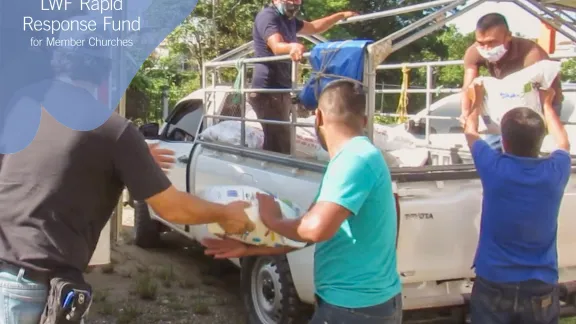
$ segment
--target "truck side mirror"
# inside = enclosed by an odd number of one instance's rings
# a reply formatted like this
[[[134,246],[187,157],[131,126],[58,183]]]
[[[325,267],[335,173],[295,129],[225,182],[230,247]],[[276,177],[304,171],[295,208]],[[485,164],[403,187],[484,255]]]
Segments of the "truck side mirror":
[[[159,131],[160,127],[158,123],[149,123],[139,127],[139,130],[143,135],[146,139],[158,139],[159,137]]]

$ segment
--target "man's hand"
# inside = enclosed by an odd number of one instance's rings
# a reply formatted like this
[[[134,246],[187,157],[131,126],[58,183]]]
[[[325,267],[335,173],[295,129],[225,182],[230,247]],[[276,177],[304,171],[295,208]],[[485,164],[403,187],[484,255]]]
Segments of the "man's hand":
[[[465,127],[467,120],[469,116],[468,114],[462,113],[459,117],[459,119],[458,117],[461,127],[463,128]]]
[[[544,106],[548,105],[552,107],[555,96],[555,92],[553,88],[549,87],[551,88],[545,89],[540,89],[539,92],[540,97],[540,101],[544,109]]]
[[[297,43],[290,43],[291,48],[289,54],[292,60],[296,62],[297,62],[301,61],[306,50],[306,49],[303,44]]]
[[[344,20],[352,17],[360,15],[356,12],[350,11],[343,11],[345,12],[341,12],[341,14]]]
[[[281,210],[279,204],[275,200],[273,196],[265,194],[257,193],[256,197],[258,200],[259,208],[259,212],[260,218],[262,222],[267,228],[274,227],[274,225],[277,221],[282,219],[282,215]]]
[[[164,172],[168,172],[172,167],[175,161],[174,154],[175,156],[175,152],[169,149],[161,148],[158,147],[159,143],[155,143],[151,144],[148,144],[151,154],[158,165],[162,168]]]
[[[255,225],[248,217],[248,216],[244,210],[250,206],[249,202],[240,201],[229,203],[225,208],[225,214],[222,220],[218,222],[218,223],[227,234],[242,234],[246,232],[250,232],[254,230]]]
[[[481,107],[484,102],[485,93],[485,89],[483,84],[482,81],[475,81],[472,88],[469,92],[471,102],[472,104],[472,109],[482,108]]]
[[[543,89],[539,91],[540,97],[541,102],[543,106],[543,111],[544,117],[548,131],[556,141],[558,148],[570,152],[570,144],[566,130],[559,117],[553,107],[553,104],[555,93],[554,89],[550,88],[545,90]]]
[[[246,256],[248,249],[248,245],[244,243],[236,240],[223,237],[220,239],[207,238],[201,241],[201,244],[206,247],[205,254],[213,256],[217,259],[238,258]]]
[[[469,118],[471,113],[477,109],[481,109],[484,102],[485,96],[485,89],[483,85],[482,81],[475,81],[471,87],[469,87],[464,95],[470,100],[471,104],[470,108],[467,113],[463,112],[462,113],[459,118],[460,124],[464,129]]]

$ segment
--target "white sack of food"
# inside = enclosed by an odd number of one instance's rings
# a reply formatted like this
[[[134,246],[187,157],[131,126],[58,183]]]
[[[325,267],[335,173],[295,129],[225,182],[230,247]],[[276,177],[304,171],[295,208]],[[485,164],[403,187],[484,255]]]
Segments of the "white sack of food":
[[[232,235],[228,234],[227,237],[235,239],[251,245],[255,245],[272,247],[287,246],[297,248],[302,248],[306,246],[306,242],[299,242],[288,239],[268,230],[260,220],[258,205],[258,201],[256,198],[256,193],[267,193],[263,191],[249,186],[212,186],[204,189],[198,192],[197,196],[209,201],[222,204],[227,204],[238,200],[250,202],[251,206],[245,210],[249,218],[255,225],[255,229],[251,232],[239,235]],[[300,217],[303,211],[301,208],[286,200],[276,199],[281,209],[283,217],[293,219]],[[208,231],[214,235],[221,235],[225,234],[223,230],[218,223],[207,224]]]
[[[556,61],[548,60],[543,60],[510,75],[502,79],[498,79],[491,77],[479,77],[474,80],[470,87],[469,92],[473,90],[474,85],[478,83],[482,83],[485,89],[484,106],[481,114],[484,125],[480,125],[479,131],[491,134],[500,134],[500,122],[505,113],[514,108],[521,107],[526,107],[542,113],[542,108],[539,97],[539,88],[548,89],[552,84],[561,69],[561,63]]]
[[[425,165],[429,158],[429,150],[425,148],[404,148],[391,151],[385,152],[390,156],[396,159],[398,167],[420,167]],[[392,167],[391,165],[388,166]]]
[[[215,125],[209,127],[200,134],[201,139],[217,142],[221,142],[233,145],[241,145],[241,121],[223,121]],[[245,129],[246,136],[245,138],[247,146],[254,149],[261,149],[263,145],[264,137],[262,130],[248,126]]]

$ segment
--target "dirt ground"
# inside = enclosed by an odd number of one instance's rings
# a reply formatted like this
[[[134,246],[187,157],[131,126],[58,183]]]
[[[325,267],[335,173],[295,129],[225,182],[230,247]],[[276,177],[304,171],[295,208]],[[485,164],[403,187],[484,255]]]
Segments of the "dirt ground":
[[[125,208],[124,217],[124,225],[121,242],[113,246],[110,265],[89,270],[86,277],[94,289],[93,303],[87,323],[101,324],[108,323],[126,324],[131,323],[136,324],[187,323],[244,324],[244,313],[238,290],[238,272],[231,268],[226,274],[215,273],[215,262],[204,256],[202,250],[196,246],[189,246],[187,241],[175,234],[168,234],[163,240],[166,246],[156,250],[144,250],[132,245],[133,210]]]
[[[132,227],[133,223],[133,209],[125,208],[123,216],[123,230],[119,244],[112,246],[111,265],[92,269],[86,273],[86,277],[93,287],[94,297],[87,324],[246,324],[244,311],[239,291],[239,272],[232,264],[223,273],[221,265],[205,255],[200,247],[191,243],[177,233],[168,233],[163,238],[164,247],[160,249],[144,250],[133,245]],[[405,315],[405,323],[455,323],[451,321],[434,319],[436,315],[411,312]],[[576,323],[576,319],[562,319],[561,324]]]

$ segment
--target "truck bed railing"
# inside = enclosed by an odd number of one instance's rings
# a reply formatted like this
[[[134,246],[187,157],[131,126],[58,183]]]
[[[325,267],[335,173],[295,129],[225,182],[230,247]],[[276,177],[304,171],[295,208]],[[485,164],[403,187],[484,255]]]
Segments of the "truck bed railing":
[[[426,121],[425,140],[430,144],[430,119],[457,119],[455,118],[430,115],[430,108],[434,94],[459,93],[461,89],[450,89],[434,87],[433,82],[434,68],[455,65],[461,65],[463,61],[417,62],[398,64],[381,64],[391,53],[432,32],[459,16],[488,0],[479,0],[453,12],[457,8],[465,3],[465,0],[437,0],[381,12],[353,17],[338,24],[353,23],[437,7],[442,8],[368,46],[364,69],[364,84],[368,90],[366,110],[368,118],[367,136],[373,139],[374,120],[376,116],[400,117],[412,118],[417,115],[379,112],[376,109],[376,95],[384,96],[391,94],[426,94],[425,117]],[[314,127],[310,124],[298,123],[297,104],[292,105],[291,120],[286,122],[246,118],[246,95],[250,93],[289,93],[294,97],[301,91],[302,86],[298,81],[298,71],[309,67],[292,61],[292,87],[288,89],[252,89],[246,86],[247,70],[260,63],[290,61],[289,55],[285,55],[261,58],[237,58],[238,55],[246,55],[250,52],[249,45],[234,50],[219,57],[215,60],[204,64],[202,68],[202,86],[204,93],[204,125],[212,125],[215,120],[224,120],[241,121],[240,146],[217,144],[220,148],[226,147],[243,153],[246,149],[246,122],[257,122],[263,124],[281,124],[290,126],[291,145],[290,154],[285,158],[294,162],[300,160],[296,154],[296,127]],[[404,68],[426,68],[426,89],[405,88],[401,89],[376,89],[377,72]],[[236,93],[240,98],[237,116],[227,116],[219,115],[220,109],[214,99],[216,92]],[[227,89],[217,88],[218,69],[237,68],[239,86]],[[576,37],[562,29],[562,24],[557,30],[576,43]],[[276,153],[255,150],[257,155],[277,157]],[[543,14],[537,18],[546,21],[551,17],[551,13],[542,10]],[[534,10],[520,4],[518,0],[508,0],[517,4],[522,8],[534,14]],[[576,55],[554,55],[555,59],[572,57]],[[323,39],[318,36],[310,36],[315,43]],[[567,26],[570,31],[576,31],[576,26]],[[310,56],[310,52],[303,54],[306,58]],[[527,0],[532,4],[537,0]],[[537,8],[542,9],[539,2]],[[554,22],[558,21],[555,15]]]

